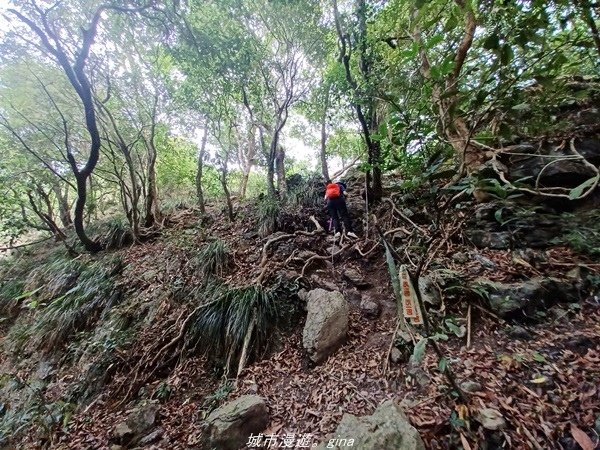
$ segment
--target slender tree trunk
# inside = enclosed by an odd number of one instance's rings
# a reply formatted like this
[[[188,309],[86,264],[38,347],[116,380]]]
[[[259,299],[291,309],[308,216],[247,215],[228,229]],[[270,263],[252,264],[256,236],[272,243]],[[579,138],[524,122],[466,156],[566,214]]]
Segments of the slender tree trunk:
[[[285,196],[287,192],[287,187],[285,169],[285,151],[283,147],[279,144],[275,159],[275,168],[277,179],[277,188],[281,197]]]
[[[576,0],[575,4],[576,3],[579,7],[581,16],[583,20],[587,25],[593,38],[598,55],[600,58],[600,34],[597,26],[596,25],[595,19],[592,13],[592,9],[590,5],[588,0]]]
[[[431,67],[422,37],[421,31],[417,25],[411,32],[414,42],[418,45],[421,59],[420,72],[424,79],[432,83],[432,102],[437,111],[442,129],[441,134],[445,135],[456,154],[461,164],[461,170],[470,173],[474,172],[485,162],[487,155],[471,143],[471,131],[469,125],[464,118],[458,115],[455,107],[459,101],[459,96],[457,82],[468,53],[472,45],[477,25],[475,14],[463,0],[454,0],[464,14],[465,25],[463,37],[455,53],[453,71],[446,78],[443,87],[446,92],[456,92],[450,96],[442,96],[442,86],[431,77]],[[418,11],[414,8],[412,13],[416,24]]]
[[[68,184],[65,187],[65,192],[63,193],[60,185],[57,184],[52,185],[52,189],[55,194],[57,200],[59,211],[59,216],[62,224],[64,228],[69,228],[73,223],[70,211],[69,198],[68,200],[69,188]]]
[[[87,180],[97,165],[101,143],[96,119],[96,115],[91,87],[85,72],[85,65],[97,31],[97,25],[106,6],[102,6],[96,10],[88,29],[81,30],[83,36],[81,46],[75,53],[75,58],[72,63],[42,12],[43,29],[41,28],[30,19],[14,9],[8,10],[15,15],[33,31],[40,39],[41,47],[46,49],[46,53],[58,62],[81,101],[84,111],[86,128],[90,136],[90,148],[88,160],[83,168],[80,170],[68,144],[67,147],[67,158],[77,181],[77,190],[78,196],[75,208],[74,226],[77,234],[87,251],[96,252],[103,248],[100,244],[90,239],[85,233],[84,220],[85,205],[87,194]]]
[[[127,166],[131,185],[131,211],[128,216],[130,220],[130,223],[135,241],[139,238],[140,232],[139,228],[140,224],[140,212],[139,208],[140,198],[140,191],[133,161],[130,151],[124,143],[121,144],[121,151],[123,152]]]
[[[326,181],[330,179],[328,167],[326,151],[327,135],[327,131],[326,127],[327,123],[327,114],[329,107],[329,99],[331,87],[331,84],[328,84],[325,93],[325,98],[323,112],[321,120],[321,144],[320,151],[321,169],[323,177]]]
[[[277,196],[276,192],[275,183],[275,161],[277,153],[278,138],[279,132],[275,131],[272,139],[267,160],[267,183],[268,193],[271,198],[275,198]]]
[[[206,214],[205,206],[205,202],[202,181],[203,183],[203,170],[204,164],[205,150],[208,134],[208,130],[206,127],[202,138],[200,150],[198,155],[196,176],[195,180],[196,188],[197,199],[201,214]]]
[[[229,222],[233,222],[235,219],[231,197],[230,192],[227,185],[227,172],[228,174],[227,168],[225,163],[221,170],[221,174],[220,179],[223,190],[225,195],[227,207]]]
[[[44,192],[40,192],[39,187],[37,190],[40,195],[41,195],[48,210],[47,212],[43,212],[36,203],[31,191],[27,193],[28,198],[32,209],[41,221],[45,224],[55,237],[56,240],[59,241],[66,239],[66,235],[64,233],[56,223],[54,219],[51,205],[47,196]]]
[[[145,227],[151,228],[150,227],[154,226],[159,217],[158,204],[158,193],[156,177],[156,150],[154,149],[150,152],[148,166],[148,193],[147,191],[145,210],[146,216],[144,221]]]
[[[86,175],[77,174],[76,176],[78,197],[75,204],[74,217],[74,224],[75,232],[87,251],[96,252],[102,250],[102,246],[97,242],[90,239],[85,232],[84,225],[84,215],[87,193],[87,182],[88,176]]]
[[[349,36],[343,32],[337,4],[337,0],[333,0],[335,25],[340,45],[340,57],[344,67],[346,79],[352,89],[353,98],[351,103],[356,112],[363,134],[369,157],[368,161],[371,166],[372,176],[368,172],[366,178],[368,187],[366,195],[370,197],[370,202],[379,201],[382,195],[381,178],[381,172],[379,166],[380,151],[379,144],[372,140],[371,133],[370,122],[361,104],[360,98],[365,94],[360,92],[359,85],[353,77],[350,66],[350,45]],[[359,23],[359,30],[361,34],[359,46],[361,50],[360,57],[360,68],[364,79],[368,81],[370,70],[370,65],[366,53],[366,19],[365,4],[364,0],[358,0],[357,5],[357,12]]]
[[[250,175],[256,154],[255,130],[255,126],[251,126],[249,131],[247,139],[247,151],[244,160],[244,164],[242,177],[239,194],[240,199],[244,199],[246,196],[247,187]]]
[[[146,216],[144,222],[144,223],[147,228],[154,226],[159,219],[160,213],[158,206],[158,192],[156,176],[156,168],[157,152],[155,144],[156,130],[156,117],[159,98],[158,94],[155,94],[154,99],[151,120],[150,134],[149,139],[144,139],[148,152],[148,159],[149,157],[147,173],[148,186],[145,209]]]

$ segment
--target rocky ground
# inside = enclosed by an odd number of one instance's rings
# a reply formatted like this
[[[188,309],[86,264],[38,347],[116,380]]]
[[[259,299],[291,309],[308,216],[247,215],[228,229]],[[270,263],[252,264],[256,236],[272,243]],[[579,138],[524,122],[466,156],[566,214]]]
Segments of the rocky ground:
[[[590,449],[599,442],[600,424],[600,301],[597,295],[599,265],[590,251],[576,245],[571,230],[593,228],[594,212],[565,212],[544,204],[535,210],[513,201],[476,204],[469,200],[457,201],[436,220],[435,207],[411,197],[393,196],[376,211],[378,225],[411,271],[425,259],[421,286],[442,360],[429,343],[420,364],[407,364],[394,337],[397,311],[385,258],[373,221],[368,229],[361,219],[365,205],[357,194],[349,202],[362,239],[333,244],[330,235],[316,231],[310,214],[325,226],[324,212],[317,208],[287,213],[281,232],[261,238],[250,211],[232,226],[216,211],[201,224],[195,211],[183,210],[171,217],[170,225],[158,239],[100,257],[117,259],[115,281],[123,300],[56,350],[26,344],[19,352],[11,351],[16,329],[31,320],[22,313],[11,327],[4,325],[0,416],[13,417],[18,406],[38,409],[21,419],[30,432],[13,434],[18,440],[5,440],[5,448],[208,448],[239,448],[239,443],[220,442],[222,435],[247,437],[250,432],[275,435],[279,445],[295,436],[296,444],[326,442],[338,428],[338,438],[371,439],[375,444],[353,448],[379,448],[377,442],[396,442],[393,448],[421,448],[418,437],[392,441],[416,428],[426,448],[539,448]],[[250,362],[237,379],[225,379],[217,364],[198,352],[190,354],[176,339],[193,307],[192,296],[203,282],[194,261],[200,249],[213,238],[222,239],[233,252],[232,263],[220,278],[229,284],[272,283],[283,277],[300,312],[283,331],[273,335],[262,357]],[[386,429],[373,438],[372,431],[392,416],[400,429]],[[439,367],[446,365],[463,394],[459,396]],[[116,317],[125,324],[126,333],[108,335]],[[424,329],[414,328],[413,340],[425,337]]]

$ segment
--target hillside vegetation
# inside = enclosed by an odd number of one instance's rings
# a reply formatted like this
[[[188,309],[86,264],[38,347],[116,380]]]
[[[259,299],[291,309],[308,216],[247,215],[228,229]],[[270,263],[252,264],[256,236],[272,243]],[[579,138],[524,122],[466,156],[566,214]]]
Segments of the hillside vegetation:
[[[326,448],[372,450],[465,449],[593,449],[600,445],[600,191],[600,42],[598,5],[590,1],[405,1],[335,0],[328,2],[271,0],[60,2],[22,0],[0,9],[0,233],[0,449],[169,449]],[[338,235],[326,209],[326,179],[344,183],[350,228]]]

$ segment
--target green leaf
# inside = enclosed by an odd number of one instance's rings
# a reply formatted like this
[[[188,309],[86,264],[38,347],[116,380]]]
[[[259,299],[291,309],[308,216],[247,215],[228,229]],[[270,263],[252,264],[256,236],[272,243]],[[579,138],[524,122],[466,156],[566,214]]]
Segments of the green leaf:
[[[524,102],[511,107],[513,108],[510,109],[517,111],[526,111],[530,110],[530,106],[528,103]]]
[[[498,35],[494,34],[492,34],[485,39],[482,45],[484,49],[490,50],[494,50],[498,49],[500,44]]]
[[[589,179],[585,181],[585,182],[574,188],[569,192],[569,199],[574,200],[578,198],[583,194],[584,190],[591,186],[598,181],[599,175],[596,175],[598,176]]]
[[[447,359],[444,357],[442,357],[438,362],[438,370],[443,373],[446,371],[447,367]]]
[[[547,361],[547,360],[543,355],[536,351],[532,353],[532,356],[535,361],[542,363],[546,363]]]
[[[413,353],[410,359],[412,364],[417,365],[421,363],[424,357],[426,349],[427,342],[428,338],[423,338],[425,339],[422,339],[418,342],[417,343],[414,348]]]
[[[502,214],[503,208],[501,208],[497,210],[496,211],[494,214],[495,219],[498,223],[502,223]]]
[[[504,44],[501,49],[500,56],[500,60],[502,65],[507,65],[512,61],[514,57],[514,53],[512,47],[508,44]]]
[[[444,40],[444,36],[442,33],[434,35],[431,39],[430,38],[427,42],[427,46],[426,44],[427,49],[431,49],[432,48]]]

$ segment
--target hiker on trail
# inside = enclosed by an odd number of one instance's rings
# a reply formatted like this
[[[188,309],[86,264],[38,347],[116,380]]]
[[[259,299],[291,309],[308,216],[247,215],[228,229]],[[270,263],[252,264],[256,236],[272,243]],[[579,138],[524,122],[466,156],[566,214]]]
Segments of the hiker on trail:
[[[325,194],[324,198],[327,202],[327,209],[333,223],[335,231],[334,237],[336,238],[340,236],[342,232],[342,228],[340,220],[343,221],[344,226],[347,236],[354,238],[358,237],[353,231],[345,200],[346,185],[342,182],[334,183],[330,180],[327,180]]]

